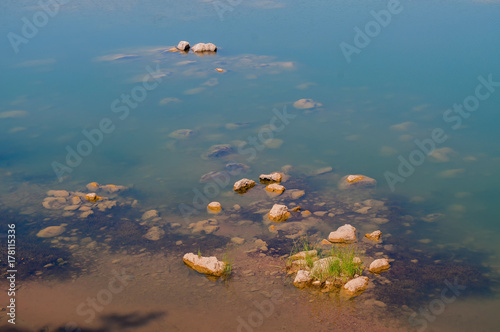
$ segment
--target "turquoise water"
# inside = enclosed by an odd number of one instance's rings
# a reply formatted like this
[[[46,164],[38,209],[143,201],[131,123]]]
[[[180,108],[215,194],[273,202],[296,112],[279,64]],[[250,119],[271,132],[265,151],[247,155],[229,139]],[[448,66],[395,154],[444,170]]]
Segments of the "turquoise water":
[[[339,45],[344,42],[354,46],[355,27],[363,28],[374,19],[370,11],[388,10],[388,2],[308,1],[220,1],[228,10],[221,14],[212,1],[73,1],[60,5],[59,12],[16,48],[8,41],[9,32],[22,36],[23,16],[30,20],[41,10],[36,1],[5,1],[0,4],[1,33],[4,37],[1,45],[0,158],[2,208],[16,214],[31,207],[34,220],[54,217],[41,207],[46,189],[81,190],[88,182],[111,183],[134,188],[130,195],[139,200],[142,211],[157,208],[166,220],[183,221],[179,204],[191,204],[196,191],[206,188],[198,179],[209,171],[222,171],[229,160],[250,165],[249,179],[292,164],[296,176],[315,193],[334,192],[341,175],[364,174],[378,180],[376,195],[415,218],[416,239],[431,237],[430,252],[441,250],[462,260],[458,246],[480,255],[480,263],[495,281],[500,271],[498,192],[500,181],[496,173],[500,165],[499,133],[496,125],[500,118],[500,87],[498,83],[458,130],[442,118],[445,111],[475,93],[481,77],[500,83],[500,45],[498,41],[500,5],[497,1],[402,1],[388,24],[347,61]],[[499,328],[494,314],[482,313],[481,302],[499,311],[498,288],[492,287],[485,293],[471,293],[446,307],[446,312],[428,326],[429,330],[468,330],[451,324],[461,315],[486,332]],[[407,158],[416,148],[414,141],[428,139],[434,128],[442,128],[448,139],[436,148],[449,148],[441,160],[429,157],[392,191],[385,178],[386,171],[398,174],[399,155]],[[283,141],[279,147],[264,147],[254,155],[245,149],[222,160],[201,158],[212,145],[250,143],[279,111],[291,114],[290,121],[273,137]],[[76,150],[79,143],[86,138],[83,132],[96,129],[105,118],[113,127],[80,163],[57,176],[53,164],[66,165],[67,147]],[[218,46],[217,55],[203,56],[166,52],[180,41],[212,42]],[[111,105],[143,84],[142,78],[153,70],[158,80],[148,77],[149,86],[154,86],[134,108],[118,101],[121,111]],[[260,197],[234,197],[228,184],[213,199],[229,206],[238,203],[244,207]],[[311,98],[323,105],[311,110],[296,109],[292,103],[303,98]],[[192,129],[195,135],[185,140],[168,137],[177,129]],[[318,168],[333,166],[333,172],[320,179],[306,176]],[[444,214],[437,222],[427,224],[420,219],[431,212]],[[249,125],[231,131],[226,124],[242,122]],[[207,217],[204,210],[190,223]],[[119,217],[135,219],[134,211]],[[41,319],[33,317],[32,325],[41,324]],[[416,300],[412,308],[416,311],[422,304]],[[111,60],[118,53],[129,57]],[[394,222],[392,232],[402,227]],[[167,104],[164,98],[177,98]]]

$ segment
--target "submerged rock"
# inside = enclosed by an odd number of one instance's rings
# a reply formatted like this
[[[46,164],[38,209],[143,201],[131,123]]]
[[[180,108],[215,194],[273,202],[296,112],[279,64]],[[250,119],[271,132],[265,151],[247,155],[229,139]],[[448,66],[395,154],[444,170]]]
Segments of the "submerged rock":
[[[65,232],[66,229],[65,228],[62,224],[61,226],[50,226],[43,229],[39,231],[36,235],[38,237],[45,238],[49,238],[58,236]]]
[[[332,171],[334,169],[331,167],[323,167],[311,173],[311,176],[316,176],[328,173]]]
[[[63,197],[46,197],[42,203],[43,207],[47,209],[63,209],[66,205],[66,199]]]
[[[388,260],[384,258],[380,259],[377,259],[371,263],[369,267],[369,271],[373,273],[379,273],[386,270],[390,268],[390,265]]]
[[[190,47],[190,46],[189,42],[185,41],[180,41],[176,47],[179,50],[184,51],[188,51]]]
[[[232,175],[236,175],[244,173],[248,173],[250,171],[250,167],[248,165],[241,163],[229,163],[225,165],[225,167],[226,171],[230,173]]]
[[[145,238],[152,241],[157,241],[164,236],[165,232],[157,226],[152,226],[144,236],[144,238]]]
[[[311,272],[309,271],[304,270],[300,270],[298,271],[293,283],[295,287],[299,288],[303,288],[307,286],[311,283],[313,278],[312,279]]]
[[[218,202],[212,202],[207,205],[207,211],[210,213],[216,214],[220,212],[221,212],[221,204]]]
[[[147,211],[143,214],[141,219],[144,221],[150,219],[155,218],[159,216],[159,212],[156,210],[152,209]]]
[[[223,144],[219,145],[215,145],[211,147],[205,156],[208,158],[220,158],[234,153],[235,152],[231,145],[227,144]]]
[[[244,194],[247,192],[256,185],[255,181],[245,178],[234,183],[233,188],[233,190],[239,194]]]
[[[267,185],[265,188],[266,191],[280,195],[285,191],[285,187],[276,183],[274,183]]]
[[[211,234],[219,229],[219,226],[217,226],[218,222],[214,219],[211,219],[207,220],[202,220],[198,222],[189,224],[188,229],[191,229],[193,233],[199,233],[203,231],[207,234]]]
[[[300,99],[295,102],[294,102],[293,106],[298,109],[310,109],[323,106],[322,104],[311,99]]]
[[[270,174],[261,174],[259,177],[259,179],[260,183],[264,184],[281,183],[282,179],[283,178],[281,173],[275,172],[274,172]]]
[[[365,290],[366,290],[367,286],[368,286],[369,278],[364,276],[360,276],[356,278],[349,281],[343,286],[343,289],[348,295],[353,296],[358,295]]]
[[[246,127],[248,127],[250,124],[250,122],[237,122],[235,123],[227,123],[225,126],[226,129],[231,130],[235,130],[240,129]]]
[[[69,196],[69,192],[65,190],[50,190],[47,192],[47,196],[61,197],[65,197]]]
[[[287,220],[290,216],[290,212],[288,212],[288,209],[286,205],[274,204],[268,215],[269,219],[275,222],[283,222]]]
[[[380,239],[382,232],[379,230],[375,231],[374,232],[365,234],[365,237],[369,239],[374,241],[378,241]]]
[[[356,228],[348,224],[345,224],[337,229],[336,231],[330,233],[328,237],[328,240],[333,243],[350,243],[356,241]]]
[[[110,184],[106,185],[104,185],[100,187],[101,190],[106,192],[109,193],[114,193],[126,190],[127,189],[125,186]]]
[[[362,175],[347,175],[349,176],[345,176],[340,180],[339,185],[339,189],[365,188],[374,187],[376,186],[377,182],[375,179]]]
[[[197,43],[190,49],[194,52],[216,52],[217,50],[217,46],[212,43]]]
[[[303,190],[293,189],[286,192],[290,192],[290,195],[291,199],[295,200],[300,198],[304,196],[305,195],[305,191]]]
[[[193,135],[194,133],[194,131],[189,129],[180,129],[173,132],[168,135],[170,138],[179,139],[185,139]]]
[[[218,260],[215,256],[207,257],[200,256],[193,253],[186,253],[183,258],[183,262],[191,268],[197,271],[197,272],[218,277],[222,276],[226,267],[226,263]]]
[[[229,180],[229,175],[225,172],[213,171],[203,175],[200,179],[200,183],[212,182],[212,181],[224,183]]]

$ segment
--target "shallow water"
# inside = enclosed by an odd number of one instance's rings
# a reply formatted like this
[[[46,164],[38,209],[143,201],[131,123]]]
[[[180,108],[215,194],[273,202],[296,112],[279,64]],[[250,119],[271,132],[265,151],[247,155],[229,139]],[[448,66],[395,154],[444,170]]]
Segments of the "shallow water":
[[[9,33],[22,34],[24,16],[31,21],[41,10],[36,1],[7,1],[0,4],[1,34],[5,36],[0,56],[2,72],[0,103],[0,206],[3,218],[2,233],[6,235],[8,223],[16,223],[20,282],[17,326],[31,330],[60,330],[72,320],[83,330],[200,331],[239,329],[238,317],[248,317],[255,309],[251,303],[266,300],[274,289],[281,291],[285,300],[253,330],[293,330],[308,326],[316,330],[372,330],[489,331],[498,330],[500,256],[498,198],[500,153],[498,131],[500,88],[496,83],[480,92],[490,92],[457,128],[443,117],[447,110],[476,94],[476,87],[485,79],[500,82],[498,27],[500,3],[493,1],[402,2],[388,24],[348,61],[340,47],[342,42],[354,45],[355,27],[363,29],[375,19],[370,12],[388,9],[386,1],[353,4],[345,1],[297,1],[292,3],[273,1],[68,1],[16,50],[9,42]],[[310,226],[303,232],[316,241],[345,223],[354,224],[360,235],[379,228],[384,234],[382,243],[374,246],[360,240],[368,260],[380,256],[395,260],[387,273],[371,277],[371,288],[351,301],[343,301],[336,295],[296,289],[283,271],[285,254],[292,248],[294,239],[269,232],[265,215],[275,201],[313,211],[342,211],[346,213],[312,218],[291,217]],[[84,218],[41,206],[48,190],[89,191],[84,187],[91,182],[128,186],[129,190],[109,197],[124,205]],[[232,183],[242,177],[257,179],[259,174],[280,170],[285,165],[292,165],[285,188],[306,190],[306,197],[293,201],[288,197],[268,198],[260,186],[242,197],[232,192]],[[227,282],[211,282],[183,265],[182,254],[198,251],[221,258],[228,249],[234,256],[234,277]],[[79,304],[106,287],[114,269],[125,268],[133,275],[130,286],[118,294],[89,322],[77,310]],[[427,141],[436,127],[448,138],[408,176],[398,171],[400,156],[406,160],[418,147],[414,140]],[[378,181],[376,190],[344,192],[337,188],[338,181],[346,174],[364,174]],[[203,56],[166,52],[179,41],[212,42],[219,47],[216,55]],[[419,309],[434,305],[448,282],[457,277],[466,288],[454,300],[425,317]],[[249,173],[234,175],[220,183],[200,182],[201,176],[212,171],[223,171],[229,161],[249,165]],[[219,229],[212,234],[193,233],[188,224],[210,218],[217,219]],[[43,227],[67,224],[65,233],[58,238],[40,239],[35,236]],[[231,144],[237,153],[219,158],[206,158],[207,151],[216,144]],[[385,208],[363,214],[355,212],[366,199],[383,200]],[[75,165],[67,165],[67,149],[78,151],[78,145],[92,149]],[[103,120],[110,129],[89,146],[84,131],[95,132]],[[204,205],[213,200],[220,201],[225,212],[215,217],[206,213]],[[166,231],[160,241],[149,241],[142,237],[152,225]],[[323,105],[312,109],[297,109],[293,103],[307,97]],[[149,209],[159,210],[159,220],[141,222],[141,215]],[[171,138],[172,131],[191,128],[193,135],[185,139]],[[266,240],[270,251],[253,251],[255,238]],[[140,93],[141,86],[151,89],[126,104],[122,94]],[[403,177],[392,189],[386,178],[388,171]],[[225,249],[233,236],[245,238],[245,244]],[[316,170],[332,166],[332,172],[314,176]],[[373,217],[389,218],[389,222],[379,225],[373,222]],[[53,164],[70,167],[56,175]],[[289,113],[283,125],[274,117]],[[222,13],[215,8],[222,3],[228,10]],[[9,326],[3,311],[0,323]],[[68,263],[58,267],[57,257]],[[413,310],[421,314],[411,320]]]

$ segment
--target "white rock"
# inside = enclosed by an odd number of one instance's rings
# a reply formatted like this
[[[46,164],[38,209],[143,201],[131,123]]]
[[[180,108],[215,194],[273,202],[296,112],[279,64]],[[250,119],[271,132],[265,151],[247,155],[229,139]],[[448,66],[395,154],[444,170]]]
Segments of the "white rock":
[[[330,233],[328,237],[328,241],[335,243],[348,243],[356,241],[356,228],[348,224],[344,224],[346,225],[340,227],[335,231]]]
[[[390,268],[390,265],[388,260],[384,258],[380,259],[377,259],[371,263],[369,267],[369,271],[373,273],[379,273],[386,270]]]
[[[311,272],[309,271],[304,270],[300,270],[298,271],[293,283],[294,285],[295,286],[299,288],[303,288],[310,284],[312,280]]]
[[[343,288],[347,293],[352,294],[356,294],[363,291],[367,288],[369,279],[367,278],[369,277],[361,276],[351,280],[344,285]]]
[[[322,105],[322,104],[311,99],[300,99],[295,102],[294,102],[293,106],[298,109],[310,109],[323,106]]]
[[[178,49],[182,51],[186,51],[189,50],[190,46],[189,42],[185,41],[180,41],[176,47]]]
[[[219,277],[223,275],[226,263],[218,260],[215,256],[207,257],[199,256],[193,253],[186,253],[183,258],[183,262],[191,268],[201,273],[202,273]]]
[[[259,176],[259,180],[262,184],[281,183],[282,179],[282,174],[277,172],[273,172],[275,173],[267,174],[262,174]]]
[[[287,206],[278,204],[274,204],[268,215],[270,220],[277,222],[283,222],[287,220],[290,215]]]
[[[215,52],[217,51],[217,47],[212,43],[197,43],[190,49],[194,52]]]

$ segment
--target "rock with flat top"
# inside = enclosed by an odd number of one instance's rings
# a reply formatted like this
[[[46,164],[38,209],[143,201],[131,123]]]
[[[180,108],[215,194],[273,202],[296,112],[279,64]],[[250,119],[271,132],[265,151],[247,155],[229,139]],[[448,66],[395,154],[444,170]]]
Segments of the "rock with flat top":
[[[290,214],[286,205],[274,204],[268,215],[270,220],[276,222],[283,222],[287,220],[290,216]]]
[[[272,193],[276,193],[274,194],[280,195],[285,191],[285,187],[276,183],[274,183],[267,185],[265,188],[266,191]]]
[[[191,47],[191,49],[192,51],[197,53],[202,52],[216,52],[217,50],[217,46],[212,43],[198,43]]]
[[[369,280],[368,277],[362,276],[360,276],[354,279],[353,279],[348,282],[343,286],[343,290],[349,295],[353,296],[354,295],[358,295],[366,289],[368,285]]]
[[[336,231],[330,233],[328,237],[328,240],[333,243],[350,243],[356,241],[356,228],[348,224],[345,224],[337,229]]]
[[[281,183],[282,179],[282,174],[277,172],[273,172],[275,173],[267,174],[262,174],[259,176],[259,180],[261,184]]]
[[[49,238],[58,236],[65,232],[65,227],[61,225],[62,226],[50,226],[43,229],[39,231],[36,235],[38,237],[45,238]]]
[[[222,276],[226,267],[226,263],[218,260],[215,256],[207,257],[200,256],[193,253],[186,253],[183,258],[183,262],[191,268],[197,271],[197,272],[218,277]]]

